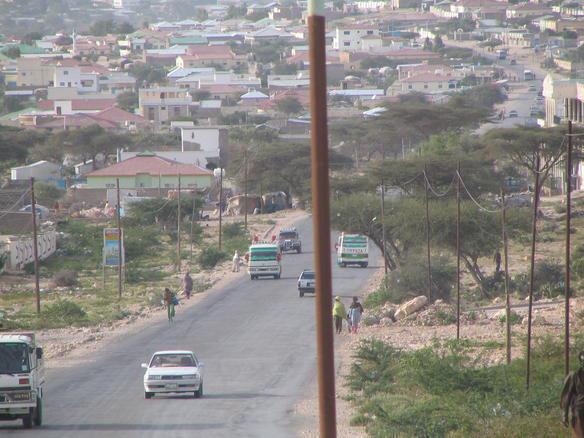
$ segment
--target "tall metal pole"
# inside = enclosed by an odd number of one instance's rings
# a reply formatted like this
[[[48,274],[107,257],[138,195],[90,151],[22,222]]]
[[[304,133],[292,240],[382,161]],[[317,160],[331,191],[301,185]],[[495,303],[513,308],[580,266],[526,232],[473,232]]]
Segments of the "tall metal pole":
[[[388,272],[388,267],[386,251],[385,216],[385,198],[384,194],[385,190],[384,181],[382,177],[380,186],[381,192],[381,214],[382,236],[382,240],[383,248],[382,246],[383,251],[382,251],[384,263],[384,273],[387,278]]]
[[[460,192],[461,188],[460,173],[460,161],[458,161],[457,166],[457,189],[456,193],[457,201],[457,209],[456,232],[456,242],[457,264],[457,314],[456,318],[457,322],[456,333],[456,340],[460,339],[460,218],[460,212],[461,214],[460,205]]]
[[[31,206],[32,220],[33,242],[34,271],[35,275],[35,286],[36,306],[37,314],[40,314],[41,309],[40,304],[40,296],[39,273],[38,243],[37,233],[36,212],[36,202],[34,188],[34,178],[31,178]]]
[[[539,184],[540,175],[539,171],[540,167],[540,157],[538,151],[536,159],[535,180],[534,202],[532,228],[532,238],[531,251],[530,272],[529,295],[528,318],[527,349],[526,387],[529,391],[531,374],[531,346],[532,324],[533,290],[534,286],[534,278],[535,256],[536,242],[537,220],[539,200],[539,193],[540,189]]]
[[[431,249],[430,238],[431,234],[430,229],[429,203],[428,189],[428,180],[426,170],[426,165],[424,165],[424,171],[425,193],[425,201],[426,223],[426,229],[427,251],[427,289],[428,301],[431,302],[431,285],[432,281],[431,268]]]
[[[222,217],[223,195],[223,169],[224,168],[220,167],[220,183],[219,204],[219,236],[218,245],[220,252],[222,248]]]
[[[570,370],[570,286],[571,274],[570,270],[571,254],[571,188],[572,164],[572,121],[568,121],[568,139],[566,165],[566,232],[565,255],[565,332],[564,347],[565,375],[568,375]]]
[[[327,98],[324,2],[323,0],[309,0],[308,13],[310,79],[311,140],[312,184],[314,238],[314,263],[316,274],[316,296],[315,300],[316,310],[317,346],[317,371],[319,395],[320,429],[319,436],[323,438],[336,438],[336,409],[335,386],[334,348],[332,325],[332,300],[330,220],[328,136],[327,115]]]
[[[506,206],[505,193],[503,189],[501,189],[502,211],[502,233],[503,247],[504,269],[505,275],[504,280],[505,300],[506,322],[506,360],[507,364],[511,364],[511,351],[512,343],[511,336],[511,311],[509,287],[508,249],[508,241],[506,229]]]
[[[181,270],[181,176],[178,172],[178,191],[177,198],[178,202],[177,211],[177,245],[176,249],[177,253],[176,258],[177,256],[177,263],[176,261],[177,270],[180,274]]]
[[[123,263],[122,242],[121,219],[120,210],[121,206],[120,203],[120,187],[119,178],[116,178],[116,193],[117,199],[116,214],[117,218],[118,240],[118,296],[120,300],[122,296],[122,275]]]
[[[247,147],[244,151],[244,161],[245,159],[244,168],[244,227],[247,232],[248,226],[248,152]]]
[[[193,200],[192,211],[191,219],[190,240],[190,260],[192,263],[193,251],[193,236],[194,230],[195,214],[195,210],[196,198],[197,197],[193,196]]]

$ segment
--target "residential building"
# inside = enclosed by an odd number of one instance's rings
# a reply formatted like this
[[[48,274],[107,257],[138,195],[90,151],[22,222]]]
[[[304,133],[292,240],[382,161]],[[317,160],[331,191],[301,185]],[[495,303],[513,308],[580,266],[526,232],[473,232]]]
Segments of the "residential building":
[[[34,177],[38,181],[46,182],[61,179],[61,169],[59,165],[43,160],[28,165],[11,168],[11,181],[30,181],[30,178]]]
[[[348,51],[358,51],[362,49],[362,38],[366,36],[380,36],[380,30],[378,26],[366,24],[343,24],[337,26],[335,30],[335,35],[333,39],[333,48],[337,50]]]
[[[584,125],[584,80],[580,79],[567,79],[550,74],[548,74],[543,81],[543,95],[545,99],[545,127],[555,126],[564,121],[570,120],[574,123]]]
[[[190,115],[190,107],[192,104],[192,98],[188,91],[177,87],[154,87],[154,88],[139,89],[139,110],[141,115],[147,120],[162,124],[167,124],[171,121],[182,117],[186,117]]]
[[[185,164],[169,159],[158,156],[150,152],[143,152],[131,158],[119,162],[108,167],[91,172],[86,175],[88,188],[116,188],[116,179],[119,179],[120,185],[126,189],[151,188],[177,188],[180,174],[181,188],[192,189],[210,188],[213,178],[212,172],[194,164]]]
[[[232,69],[237,68],[246,64],[247,60],[246,56],[242,55],[237,55],[231,50],[229,46],[221,45],[216,46],[190,46],[186,54],[176,57],[176,66],[180,68],[189,68],[216,67],[224,69]]]
[[[422,72],[406,77],[395,82],[388,90],[388,95],[392,96],[414,92],[429,94],[445,93],[457,89],[462,78],[459,76],[449,72],[444,72],[436,71],[434,72]]]
[[[277,28],[273,26],[268,26],[253,32],[251,32],[245,35],[245,41],[253,45],[257,43],[269,41],[287,41],[295,38],[292,34],[286,31]]]

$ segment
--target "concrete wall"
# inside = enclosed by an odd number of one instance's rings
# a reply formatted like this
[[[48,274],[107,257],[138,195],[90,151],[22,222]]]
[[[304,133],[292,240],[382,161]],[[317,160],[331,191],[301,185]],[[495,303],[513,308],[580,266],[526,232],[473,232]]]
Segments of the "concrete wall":
[[[164,175],[160,177],[151,175],[135,175],[137,176],[120,177],[120,188],[159,188],[173,188],[178,187],[178,176],[166,176]],[[181,186],[185,188],[206,188],[211,186],[212,176],[193,176],[181,175]],[[89,176],[87,179],[87,186],[94,189],[105,188],[116,188],[116,180],[114,177],[100,176]]]
[[[34,249],[32,237],[21,237],[9,236],[6,240],[9,254],[7,270],[23,270],[26,265],[34,261]],[[53,230],[42,233],[39,233],[37,237],[37,244],[38,256],[40,260],[44,260],[53,254],[56,250],[56,232]]]

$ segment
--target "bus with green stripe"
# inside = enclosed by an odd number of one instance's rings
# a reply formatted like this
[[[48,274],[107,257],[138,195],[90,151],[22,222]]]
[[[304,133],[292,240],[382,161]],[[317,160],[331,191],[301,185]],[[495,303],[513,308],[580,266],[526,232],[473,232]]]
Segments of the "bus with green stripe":
[[[368,252],[369,244],[368,237],[356,234],[348,234],[342,233],[338,238],[336,246],[337,254],[337,264],[341,267],[345,267],[349,265],[357,265],[363,268],[368,267]]]
[[[258,242],[251,245],[248,252],[245,257],[248,265],[248,270],[251,280],[255,280],[261,276],[270,276],[276,279],[280,279],[281,275],[281,253],[280,248],[277,242]]]

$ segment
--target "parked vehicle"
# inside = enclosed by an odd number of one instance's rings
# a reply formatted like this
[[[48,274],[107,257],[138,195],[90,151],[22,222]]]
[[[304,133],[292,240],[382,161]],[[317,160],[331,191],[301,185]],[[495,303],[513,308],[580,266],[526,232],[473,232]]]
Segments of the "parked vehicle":
[[[292,251],[296,251],[297,253],[301,253],[302,249],[301,241],[298,232],[296,228],[286,228],[280,230],[278,234],[277,239],[281,252]]]
[[[536,77],[534,73],[530,70],[524,70],[524,80],[526,81],[535,80]]]
[[[298,285],[299,297],[303,297],[305,293],[315,293],[315,272],[312,270],[303,270],[298,279]]]
[[[38,204],[36,204],[35,207],[38,219],[43,220],[48,219],[50,212],[49,208],[46,207]],[[28,213],[32,212],[32,206],[33,205],[29,204],[19,210],[21,212],[28,212]]]
[[[508,117],[511,118],[517,118],[518,116],[518,112],[514,110],[513,110],[509,112]]]
[[[366,236],[354,234],[348,234],[342,233],[338,238],[336,247],[337,251],[337,264],[341,267],[345,267],[348,265],[357,265],[363,268],[368,267],[368,248],[369,244],[368,239]]]
[[[515,59],[511,59],[510,61],[510,65],[516,65],[516,61]]]
[[[199,398],[203,396],[203,363],[200,363],[192,351],[180,350],[175,351],[161,351],[154,353],[149,363],[143,363],[142,367],[146,369],[143,380],[144,384],[145,398],[149,399],[157,394],[180,393],[193,393],[195,398]]]
[[[0,335],[0,421],[10,421],[22,419],[24,428],[30,429],[34,426],[41,426],[43,419],[43,406],[45,375],[43,360],[43,351],[35,342],[35,335],[31,333],[9,333]]]
[[[535,92],[537,91],[536,87],[532,85],[533,86],[529,86],[528,91],[531,92]]]
[[[251,245],[248,252],[245,257],[248,265],[248,270],[251,280],[255,280],[261,276],[271,276],[275,279],[280,279],[281,275],[281,254],[279,245],[275,242],[258,242]]]

